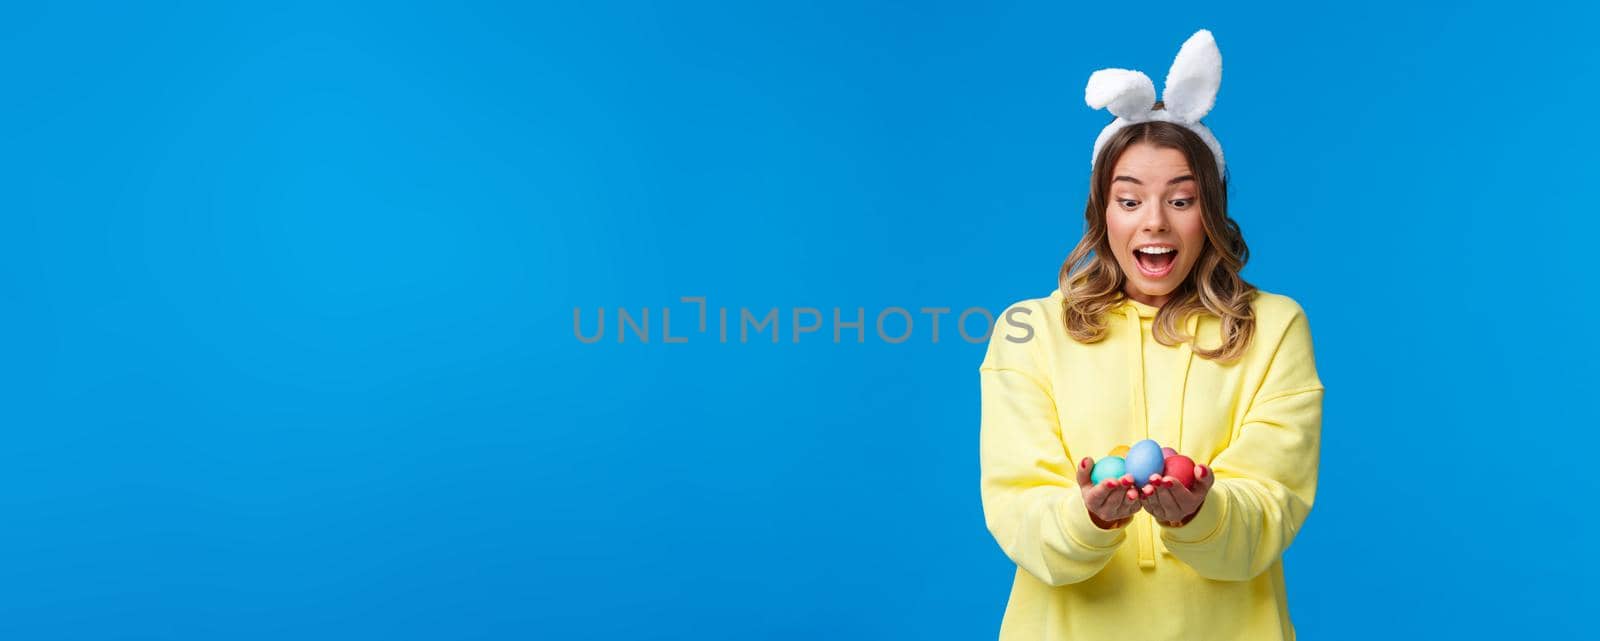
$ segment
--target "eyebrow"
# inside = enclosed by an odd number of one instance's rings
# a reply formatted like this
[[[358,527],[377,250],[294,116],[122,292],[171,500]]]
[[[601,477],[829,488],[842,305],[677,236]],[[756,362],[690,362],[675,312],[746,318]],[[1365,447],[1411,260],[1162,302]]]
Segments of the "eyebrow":
[[[1113,178],[1113,182],[1122,181],[1131,182],[1138,185],[1143,185],[1143,182],[1133,177],[1118,175]],[[1167,182],[1168,185],[1172,185],[1187,180],[1191,181],[1194,180],[1193,175],[1184,175],[1173,178]]]

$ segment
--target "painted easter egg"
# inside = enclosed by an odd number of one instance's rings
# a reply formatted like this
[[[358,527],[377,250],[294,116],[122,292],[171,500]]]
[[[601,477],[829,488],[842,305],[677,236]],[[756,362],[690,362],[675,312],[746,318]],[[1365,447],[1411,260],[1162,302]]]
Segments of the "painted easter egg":
[[[1161,447],[1155,440],[1145,439],[1134,444],[1130,449],[1125,460],[1125,468],[1127,473],[1132,475],[1136,484],[1140,487],[1148,486],[1150,475],[1164,472],[1164,460],[1162,454]]]
[[[1130,448],[1126,445],[1118,445],[1109,452],[1109,456],[1125,457]]]
[[[1177,451],[1170,447],[1162,447],[1163,458],[1169,458],[1173,456],[1178,454]]]
[[[1119,456],[1108,456],[1099,460],[1095,465],[1091,473],[1092,483],[1099,484],[1107,480],[1119,478],[1125,474],[1125,460]]]
[[[1166,459],[1163,474],[1174,478],[1183,484],[1185,488],[1193,488],[1195,479],[1194,475],[1196,466],[1193,460],[1183,455],[1175,455]]]

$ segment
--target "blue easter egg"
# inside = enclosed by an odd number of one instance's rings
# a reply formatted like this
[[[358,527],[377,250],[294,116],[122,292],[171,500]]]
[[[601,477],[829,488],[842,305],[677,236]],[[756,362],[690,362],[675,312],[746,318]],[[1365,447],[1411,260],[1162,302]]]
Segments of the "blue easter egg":
[[[1125,462],[1123,458],[1118,456],[1107,456],[1099,460],[1095,465],[1091,473],[1091,479],[1093,483],[1098,484],[1110,479],[1117,479],[1125,474]]]
[[[1155,440],[1145,439],[1134,444],[1130,449],[1125,461],[1125,473],[1132,475],[1137,485],[1143,487],[1149,484],[1149,477],[1153,474],[1164,473],[1164,455],[1161,447]]]

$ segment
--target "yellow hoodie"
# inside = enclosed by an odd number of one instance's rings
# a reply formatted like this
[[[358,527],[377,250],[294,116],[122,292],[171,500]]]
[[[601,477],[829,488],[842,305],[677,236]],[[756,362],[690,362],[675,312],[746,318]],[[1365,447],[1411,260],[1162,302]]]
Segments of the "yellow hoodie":
[[[1258,327],[1242,359],[1227,365],[1196,356],[1188,343],[1170,347],[1156,341],[1151,331],[1156,308],[1124,297],[1108,318],[1108,335],[1099,342],[1082,345],[1065,333],[1059,288],[1048,297],[1017,302],[999,318],[981,366],[981,497],[988,530],[1017,568],[1000,631],[1000,641],[1075,639],[1245,639],[1256,641],[1293,638],[1280,559],[1311,509],[1316,488],[1323,389],[1315,368],[1309,325],[1301,307],[1289,297],[1260,291],[1253,304]],[[1143,510],[1124,528],[1104,531],[1091,521],[1076,483],[1076,460],[1106,456],[1114,447],[1149,437],[1213,468],[1217,480],[1196,516],[1182,528],[1159,525]],[[1220,345],[1220,322],[1210,314],[1189,317],[1183,326],[1207,349]]]

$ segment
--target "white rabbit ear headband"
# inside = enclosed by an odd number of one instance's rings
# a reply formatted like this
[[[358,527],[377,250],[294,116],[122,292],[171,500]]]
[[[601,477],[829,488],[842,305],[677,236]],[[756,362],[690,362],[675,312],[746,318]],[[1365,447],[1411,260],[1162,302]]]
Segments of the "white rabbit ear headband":
[[[1155,88],[1149,77],[1139,71],[1113,68],[1097,70],[1088,79],[1085,95],[1087,104],[1096,109],[1104,108],[1118,117],[1101,131],[1095,142],[1090,167],[1102,148],[1115,132],[1131,124],[1148,121],[1166,121],[1185,127],[1199,136],[1213,152],[1220,175],[1224,169],[1223,153],[1219,142],[1200,119],[1212,109],[1221,81],[1221,56],[1211,32],[1202,28],[1184,42],[1167,75],[1163,95],[1163,110],[1151,110],[1155,102]]]

